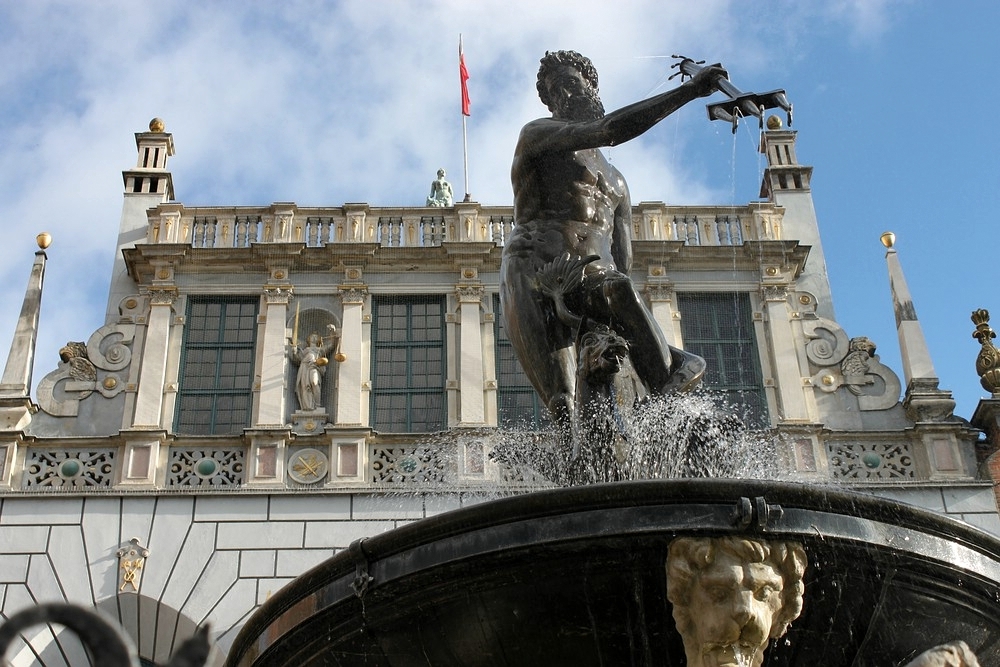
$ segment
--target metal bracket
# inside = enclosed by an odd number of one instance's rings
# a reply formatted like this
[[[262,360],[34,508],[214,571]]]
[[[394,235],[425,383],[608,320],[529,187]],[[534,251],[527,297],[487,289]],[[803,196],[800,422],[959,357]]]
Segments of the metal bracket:
[[[753,530],[766,531],[776,525],[784,514],[781,506],[776,504],[769,504],[763,496],[758,496],[752,500],[747,497],[741,497],[737,500],[733,515],[734,526],[742,530]]]
[[[351,584],[351,588],[359,599],[364,597],[374,579],[369,573],[370,562],[366,553],[363,547],[364,537],[351,543],[348,550],[356,564],[356,570],[355,577]]]

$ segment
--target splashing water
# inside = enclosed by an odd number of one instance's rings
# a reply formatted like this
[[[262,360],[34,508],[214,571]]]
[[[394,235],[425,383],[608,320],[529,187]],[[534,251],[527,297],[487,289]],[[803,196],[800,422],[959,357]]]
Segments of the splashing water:
[[[733,407],[725,405],[719,396],[702,392],[653,397],[626,411],[605,405],[587,421],[586,435],[577,439],[578,453],[574,456],[573,445],[555,431],[544,433],[499,432],[491,456],[494,461],[515,472],[511,478],[520,481],[544,480],[564,486],[617,481],[690,477],[738,477],[742,479],[772,479],[777,477],[778,468],[774,442],[769,433],[749,430],[737,416]]]

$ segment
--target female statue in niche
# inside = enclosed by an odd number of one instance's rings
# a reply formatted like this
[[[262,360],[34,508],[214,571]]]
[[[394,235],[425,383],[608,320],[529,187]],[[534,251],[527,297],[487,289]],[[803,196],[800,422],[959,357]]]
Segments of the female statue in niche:
[[[293,341],[290,347],[290,357],[298,366],[295,389],[299,404],[299,409],[303,411],[311,411],[323,408],[322,395],[322,383],[329,360],[329,355],[335,348],[341,336],[334,324],[327,324],[327,336],[321,336],[315,331],[309,334],[304,345],[300,346]]]

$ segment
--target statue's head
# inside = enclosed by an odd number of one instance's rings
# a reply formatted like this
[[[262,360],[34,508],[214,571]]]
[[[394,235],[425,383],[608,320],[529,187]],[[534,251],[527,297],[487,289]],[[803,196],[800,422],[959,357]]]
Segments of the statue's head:
[[[313,347],[321,347],[323,342],[321,337],[318,332],[313,331],[309,334],[307,338],[307,342],[308,346]]]
[[[437,170],[437,177],[440,179],[444,179],[446,175],[446,172],[444,168],[441,168]]]
[[[547,52],[541,60],[536,86],[541,100],[557,118],[572,120],[592,120],[604,116],[604,108],[599,96],[598,77],[597,72],[590,59],[574,51]]]
[[[750,539],[735,536],[716,538],[678,538],[671,543],[667,562],[667,596],[673,606],[673,618],[683,639],[689,667],[749,665],[759,667],[763,659],[763,651],[770,639],[781,637],[802,611],[804,586],[802,582],[807,561],[803,546],[791,542]]]

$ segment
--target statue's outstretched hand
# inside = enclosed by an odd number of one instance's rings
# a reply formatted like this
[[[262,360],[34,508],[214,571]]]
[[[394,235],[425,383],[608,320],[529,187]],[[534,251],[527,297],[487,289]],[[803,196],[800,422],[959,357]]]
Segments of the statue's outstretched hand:
[[[708,65],[704,67],[699,71],[689,80],[688,85],[692,86],[696,90],[699,97],[708,96],[719,90],[719,80],[728,80],[728,72],[718,63],[712,65]]]

